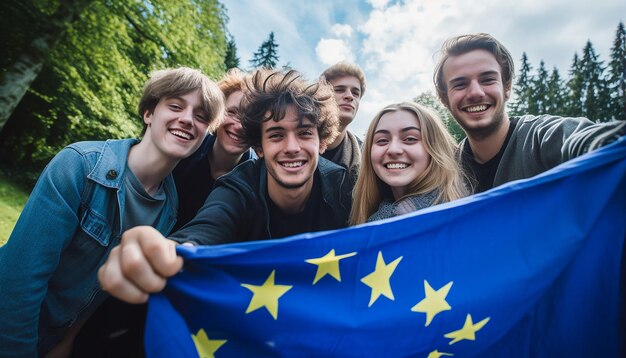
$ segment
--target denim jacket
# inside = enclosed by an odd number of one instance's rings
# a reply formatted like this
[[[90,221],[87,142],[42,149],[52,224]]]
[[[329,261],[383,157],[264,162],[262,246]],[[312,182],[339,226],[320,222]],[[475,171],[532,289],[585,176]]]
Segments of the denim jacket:
[[[97,278],[97,270],[103,264],[112,248],[119,243],[125,200],[124,176],[129,150],[138,141],[131,139],[100,142],[81,142],[70,145],[57,154],[44,170],[32,192],[8,241],[0,250],[0,356],[31,356],[42,355],[56,345],[70,326],[78,320],[88,316],[107,296],[100,288]],[[164,188],[167,198],[164,211],[155,227],[166,236],[176,222],[177,195],[171,174],[164,182]]]

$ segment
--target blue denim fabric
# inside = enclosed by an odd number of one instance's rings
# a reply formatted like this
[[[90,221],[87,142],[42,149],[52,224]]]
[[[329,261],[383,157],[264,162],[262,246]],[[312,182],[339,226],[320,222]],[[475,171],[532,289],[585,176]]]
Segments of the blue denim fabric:
[[[0,250],[0,357],[15,356],[23,357],[41,355],[56,345],[70,326],[80,318],[86,317],[108,296],[101,290],[97,278],[97,270],[103,264],[112,248],[119,243],[125,199],[124,176],[129,148],[138,141],[132,139],[101,142],[81,142],[70,145],[57,154],[42,173],[8,241]],[[173,179],[171,175],[165,179],[164,188],[167,198],[164,211],[155,227],[164,235],[168,234],[175,222],[178,201]]]

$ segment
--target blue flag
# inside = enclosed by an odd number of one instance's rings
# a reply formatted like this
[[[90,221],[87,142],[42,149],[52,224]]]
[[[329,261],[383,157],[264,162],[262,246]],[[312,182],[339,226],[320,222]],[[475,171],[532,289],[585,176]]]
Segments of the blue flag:
[[[165,291],[150,298],[146,334],[146,352],[149,357],[320,356],[355,357],[371,356],[460,357],[617,357],[620,353],[620,317],[623,300],[620,284],[626,229],[626,138],[530,179],[516,181],[477,195],[391,219],[340,230],[296,236],[284,239],[209,247],[178,247],[185,260],[184,270],[169,281]]]

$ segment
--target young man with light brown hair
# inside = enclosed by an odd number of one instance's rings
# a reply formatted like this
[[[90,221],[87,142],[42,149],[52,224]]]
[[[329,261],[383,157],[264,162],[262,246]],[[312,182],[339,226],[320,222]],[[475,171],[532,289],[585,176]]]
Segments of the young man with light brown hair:
[[[340,62],[328,68],[320,76],[332,86],[339,111],[340,124],[339,135],[328,147],[326,151],[322,156],[327,159],[346,168],[349,172],[352,183],[356,182],[356,178],[361,158],[361,152],[362,142],[358,137],[348,130],[348,126],[354,119],[358,111],[360,102],[365,92],[366,86],[366,79],[363,71],[357,64],[346,62]]]
[[[626,128],[624,120],[597,124],[586,118],[572,118],[549,115],[529,115],[509,117],[506,111],[506,103],[511,96],[514,73],[514,62],[506,47],[489,34],[479,33],[458,36],[449,39],[443,44],[440,57],[434,73],[434,81],[438,96],[468,136],[461,143],[460,159],[468,174],[474,177],[475,192],[481,192],[510,181],[534,176],[568,160],[606,144],[625,134]]]

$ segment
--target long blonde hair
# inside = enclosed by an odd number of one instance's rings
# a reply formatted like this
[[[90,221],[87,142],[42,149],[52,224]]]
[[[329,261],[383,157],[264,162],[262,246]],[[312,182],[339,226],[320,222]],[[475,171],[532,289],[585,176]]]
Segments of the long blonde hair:
[[[404,102],[396,104],[388,105],[379,112],[370,123],[364,145],[358,177],[353,194],[353,203],[350,218],[350,225],[362,224],[375,212],[383,199],[388,198],[393,199],[390,187],[375,174],[371,160],[371,152],[374,133],[382,116],[388,113],[398,111],[406,111],[415,115],[420,125],[423,145],[427,153],[431,156],[431,160],[424,172],[417,176],[409,186],[409,191],[404,197],[428,193],[436,189],[438,193],[433,204],[451,201],[468,195],[469,191],[465,184],[465,176],[456,158],[457,143],[447,130],[442,121],[432,110],[413,102]]]

